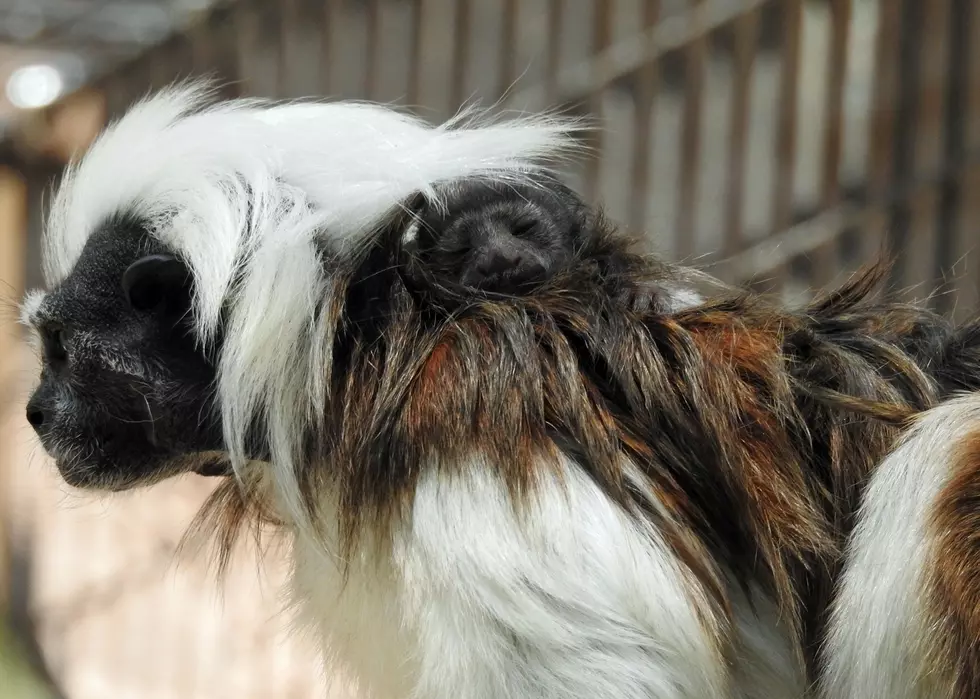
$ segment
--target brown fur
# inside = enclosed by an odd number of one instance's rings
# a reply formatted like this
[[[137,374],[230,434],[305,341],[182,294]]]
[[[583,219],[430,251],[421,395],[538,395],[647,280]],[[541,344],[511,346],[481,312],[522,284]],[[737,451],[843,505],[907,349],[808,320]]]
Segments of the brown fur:
[[[959,444],[951,478],[937,498],[929,524],[932,542],[931,565],[927,568],[930,617],[938,620],[938,627],[930,630],[932,645],[929,665],[940,675],[948,675],[952,690],[951,699],[971,699],[980,695],[980,647],[977,642],[980,637],[980,428]]]
[[[731,290],[698,307],[671,315],[657,299],[640,302],[675,272],[661,263],[629,252],[629,244],[596,220],[597,237],[569,270],[530,295],[510,298],[420,296],[408,290],[399,275],[397,237],[383,234],[362,252],[343,287],[344,304],[332,307],[339,331],[333,348],[335,370],[320,433],[308,435],[309,451],[301,473],[314,523],[324,487],[339,497],[343,546],[354,547],[366,531],[381,536],[406,516],[422,469],[459,470],[473,453],[483,453],[509,486],[516,506],[533,494],[540,466],[561,450],[571,454],[608,494],[630,512],[653,521],[712,600],[714,625],[727,627],[726,573],[743,583],[760,580],[777,601],[799,640],[799,654],[812,668],[840,556],[865,481],[910,416],[936,403],[946,390],[944,375],[966,380],[947,351],[954,330],[943,320],[920,308],[873,301],[873,293],[887,269],[876,265],[801,311],[789,311],[754,294]],[[624,458],[637,464],[667,511],[655,512],[624,478]],[[244,504],[228,509],[230,485],[203,517],[224,511],[230,532],[248,511]]]

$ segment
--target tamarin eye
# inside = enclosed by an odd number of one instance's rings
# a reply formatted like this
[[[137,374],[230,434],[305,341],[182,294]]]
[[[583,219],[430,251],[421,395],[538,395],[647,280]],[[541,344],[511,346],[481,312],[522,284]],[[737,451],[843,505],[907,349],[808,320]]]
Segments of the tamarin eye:
[[[511,232],[514,237],[521,239],[525,239],[531,236],[531,234],[535,232],[538,227],[538,221],[529,218],[519,220],[514,223]]]
[[[66,361],[68,357],[67,350],[67,344],[70,339],[70,330],[60,325],[54,325],[47,328],[44,334],[44,340],[45,350],[48,360],[52,362],[62,362]]]

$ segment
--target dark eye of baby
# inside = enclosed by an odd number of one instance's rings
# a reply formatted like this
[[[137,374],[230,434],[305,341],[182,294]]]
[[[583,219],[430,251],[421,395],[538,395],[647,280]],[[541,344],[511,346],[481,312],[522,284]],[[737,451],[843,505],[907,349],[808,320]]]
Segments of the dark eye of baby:
[[[533,219],[522,219],[515,222],[512,228],[512,233],[515,237],[524,239],[531,236],[534,232],[537,226],[537,222]]]

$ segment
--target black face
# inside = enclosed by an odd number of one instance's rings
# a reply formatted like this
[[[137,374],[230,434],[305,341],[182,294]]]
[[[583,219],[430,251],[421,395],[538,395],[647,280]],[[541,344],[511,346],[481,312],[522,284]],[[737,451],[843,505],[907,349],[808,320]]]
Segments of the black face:
[[[115,221],[91,237],[70,275],[46,296],[32,319],[41,340],[43,362],[40,383],[28,403],[27,418],[39,436],[43,447],[56,460],[60,473],[69,484],[80,487],[119,490],[158,481],[185,470],[221,474],[228,468],[222,453],[220,421],[214,403],[215,362],[197,344],[190,327],[191,279],[186,266],[146,234],[136,221]]]
[[[570,262],[582,243],[585,205],[575,193],[549,176],[539,175],[534,183],[516,185],[479,180],[451,186],[446,192],[447,206],[443,208],[423,204],[415,207],[416,223],[409,226],[403,243],[411,258],[406,267],[410,278],[451,289],[461,289],[496,294],[516,294],[530,291],[546,282]]]

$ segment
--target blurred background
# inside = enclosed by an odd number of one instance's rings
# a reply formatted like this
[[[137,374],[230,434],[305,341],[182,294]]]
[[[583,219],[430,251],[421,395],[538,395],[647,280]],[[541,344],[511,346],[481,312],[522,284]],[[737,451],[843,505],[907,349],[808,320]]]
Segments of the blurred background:
[[[22,415],[36,368],[16,323],[16,305],[26,288],[40,286],[39,239],[46,195],[67,161],[134,100],[175,79],[206,73],[219,77],[226,95],[362,97],[404,105],[433,120],[445,119],[468,101],[522,111],[553,107],[596,118],[601,128],[591,144],[594,156],[567,176],[577,188],[666,257],[699,265],[724,278],[799,300],[884,251],[898,257],[891,281],[895,289],[959,317],[977,310],[980,272],[975,249],[980,238],[980,0],[237,0],[0,0],[0,611],[0,699],[19,697],[208,699],[322,696],[333,670],[319,667],[303,640],[284,640],[277,586],[283,571],[266,557],[259,576],[254,555],[247,552],[220,591],[195,562],[175,557],[176,541],[212,485],[195,476],[99,502],[66,490],[40,452]]]

